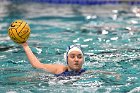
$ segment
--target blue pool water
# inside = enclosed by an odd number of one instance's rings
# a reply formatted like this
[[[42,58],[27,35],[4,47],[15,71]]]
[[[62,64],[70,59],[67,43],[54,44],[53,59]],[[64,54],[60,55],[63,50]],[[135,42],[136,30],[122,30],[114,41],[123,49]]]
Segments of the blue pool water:
[[[138,10],[139,6],[121,5],[103,5],[97,6],[63,5],[56,5],[44,3],[31,3],[25,2],[19,3],[5,2],[0,2],[0,92],[3,93],[115,93],[134,93],[140,91],[140,51],[140,36],[140,15]],[[31,34],[28,43],[33,52],[39,59],[43,63],[55,63],[62,64],[66,65],[63,58],[63,55],[67,46],[73,44],[81,44],[84,52],[86,56],[86,61],[84,64],[84,68],[87,68],[89,71],[94,70],[95,72],[83,74],[81,77],[76,77],[66,78],[60,79],[55,77],[51,74],[41,70],[35,69],[30,65],[24,52],[21,46],[11,41],[7,34],[7,30],[10,23],[17,19],[22,19],[28,22],[31,28]],[[117,78],[115,74],[108,74],[108,72],[115,72],[119,78]],[[104,71],[105,73],[96,72],[96,71]]]

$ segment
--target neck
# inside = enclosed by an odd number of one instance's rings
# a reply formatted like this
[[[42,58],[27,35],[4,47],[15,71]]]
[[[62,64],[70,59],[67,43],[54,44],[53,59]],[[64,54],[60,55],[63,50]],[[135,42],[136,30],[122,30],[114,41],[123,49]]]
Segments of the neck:
[[[81,69],[77,70],[75,70],[71,69],[68,65],[68,71],[71,71],[80,72]]]

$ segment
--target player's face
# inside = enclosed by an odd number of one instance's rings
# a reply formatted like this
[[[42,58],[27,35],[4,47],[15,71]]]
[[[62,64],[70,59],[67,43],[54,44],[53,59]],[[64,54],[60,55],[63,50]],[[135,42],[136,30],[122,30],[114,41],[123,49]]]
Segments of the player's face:
[[[68,58],[68,66],[70,69],[71,70],[79,71],[82,67],[84,59],[82,54],[80,53],[82,52],[77,51],[73,51],[69,53]]]

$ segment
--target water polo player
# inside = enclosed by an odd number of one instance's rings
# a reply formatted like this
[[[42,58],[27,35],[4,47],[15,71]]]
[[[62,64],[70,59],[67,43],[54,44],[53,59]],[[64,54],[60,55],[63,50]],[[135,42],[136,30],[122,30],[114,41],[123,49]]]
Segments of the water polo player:
[[[73,45],[68,47],[66,53],[65,52],[64,57],[67,63],[67,66],[58,64],[45,64],[41,63],[33,53],[29,47],[27,43],[23,43],[22,45],[24,50],[25,50],[27,56],[29,60],[29,61],[33,67],[45,70],[51,73],[56,75],[57,76],[76,76],[81,74],[86,71],[84,70],[86,69],[82,69],[82,66],[84,62],[84,55],[80,47],[81,46]]]

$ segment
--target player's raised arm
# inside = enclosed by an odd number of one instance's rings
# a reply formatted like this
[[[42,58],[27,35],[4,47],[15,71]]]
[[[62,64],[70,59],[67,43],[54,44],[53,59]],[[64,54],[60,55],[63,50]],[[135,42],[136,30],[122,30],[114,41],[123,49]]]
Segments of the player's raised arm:
[[[33,53],[26,42],[22,44],[24,50],[26,54],[31,65],[35,68],[37,68],[42,69],[54,74],[57,74],[58,71],[60,66],[59,66],[56,64],[44,64],[39,61],[39,60]]]
[[[46,70],[51,73],[56,74],[62,71],[58,70],[61,68],[63,69],[63,66],[59,66],[51,64],[45,64],[41,63],[35,55],[34,55],[26,42],[27,42],[29,35],[30,37],[30,31],[31,33],[30,28],[30,26],[28,25],[26,21],[22,20],[17,20],[13,22],[12,22],[9,27],[8,30],[8,34],[11,39],[12,40],[16,43],[21,44],[23,46],[23,50],[24,49],[27,56],[29,60],[29,61],[33,67],[42,69]]]

